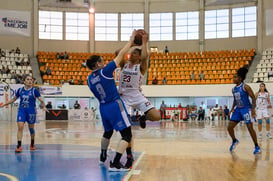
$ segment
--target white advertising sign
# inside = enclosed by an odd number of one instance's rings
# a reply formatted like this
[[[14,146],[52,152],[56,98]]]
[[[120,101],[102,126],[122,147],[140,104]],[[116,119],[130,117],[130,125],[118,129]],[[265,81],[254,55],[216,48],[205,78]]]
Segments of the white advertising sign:
[[[31,17],[31,13],[28,11],[16,11],[4,10],[0,10],[0,35],[13,35],[30,36],[31,30],[31,23],[30,21]]]

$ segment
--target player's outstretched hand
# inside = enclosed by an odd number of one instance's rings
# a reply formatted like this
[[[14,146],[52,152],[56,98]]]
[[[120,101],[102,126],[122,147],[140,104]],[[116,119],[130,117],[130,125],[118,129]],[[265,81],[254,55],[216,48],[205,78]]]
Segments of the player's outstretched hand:
[[[49,113],[49,112],[46,107],[43,107],[43,110]]]
[[[149,36],[149,34],[145,32],[144,33],[142,36],[142,40],[143,44],[148,42]]]

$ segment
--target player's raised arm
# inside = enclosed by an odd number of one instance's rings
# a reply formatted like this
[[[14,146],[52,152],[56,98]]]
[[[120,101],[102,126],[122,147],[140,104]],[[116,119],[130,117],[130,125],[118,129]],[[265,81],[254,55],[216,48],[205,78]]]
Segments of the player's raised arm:
[[[124,47],[120,50],[118,54],[115,58],[114,61],[116,63],[117,67],[123,59],[124,56],[129,50],[134,43],[134,38],[136,34],[136,30],[134,30],[130,38],[130,39]]]
[[[148,65],[147,63],[148,55],[147,43],[149,38],[148,33],[144,32],[144,34],[142,36],[142,43],[141,58],[140,67],[141,69],[141,73],[144,75],[147,69]]]

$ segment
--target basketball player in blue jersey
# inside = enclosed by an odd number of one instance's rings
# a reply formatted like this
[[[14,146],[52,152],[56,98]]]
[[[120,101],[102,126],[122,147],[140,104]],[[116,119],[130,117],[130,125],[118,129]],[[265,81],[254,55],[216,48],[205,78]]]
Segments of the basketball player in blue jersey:
[[[244,83],[245,78],[248,71],[246,68],[240,68],[234,76],[233,80],[236,85],[232,90],[233,95],[234,99],[232,107],[230,113],[232,112],[232,115],[227,129],[232,139],[232,143],[229,149],[231,153],[235,150],[236,147],[239,143],[238,139],[236,139],[234,131],[234,127],[241,121],[245,121],[249,132],[255,145],[254,151],[253,153],[258,155],[261,151],[257,141],[257,138],[255,130],[253,128],[253,120],[256,116],[255,110],[256,106],[256,99],[254,94],[250,86]],[[252,104],[250,103],[249,98],[250,96],[252,100]]]
[[[104,132],[103,136],[101,140],[101,148],[100,163],[104,163],[107,157],[107,149],[109,145],[112,134],[114,129],[120,132],[122,138],[119,143],[116,150],[116,154],[113,161],[110,162],[109,171],[126,171],[130,169],[124,167],[120,162],[120,158],[130,142],[132,137],[131,126],[131,122],[124,104],[120,97],[119,93],[116,86],[113,76],[114,71],[122,60],[125,54],[129,51],[130,47],[134,45],[134,38],[136,34],[134,30],[127,44],[123,47],[118,55],[113,61],[109,63],[104,67],[104,62],[101,56],[95,55],[91,56],[86,62],[87,67],[92,70],[92,74],[89,75],[87,82],[89,87],[91,91],[98,100],[100,104],[100,112],[104,128]]]
[[[0,106],[1,107],[3,107],[10,104],[14,102],[19,98],[20,98],[20,102],[18,110],[17,119],[17,124],[18,128],[17,137],[18,143],[15,152],[20,153],[22,152],[22,148],[21,146],[23,134],[23,130],[25,122],[27,122],[29,127],[29,131],[31,136],[31,139],[30,150],[35,150],[34,141],[35,134],[34,125],[36,121],[36,98],[39,100],[43,108],[43,110],[47,111],[45,104],[39,92],[36,88],[33,87],[33,80],[31,76],[26,74],[23,78],[24,84],[25,85],[17,90],[15,95],[11,100],[4,104]]]

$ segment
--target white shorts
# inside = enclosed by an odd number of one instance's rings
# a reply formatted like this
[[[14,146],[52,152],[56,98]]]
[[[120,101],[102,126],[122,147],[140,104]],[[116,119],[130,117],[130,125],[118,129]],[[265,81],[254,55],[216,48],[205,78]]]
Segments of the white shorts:
[[[125,104],[127,110],[130,110],[130,107],[134,109],[138,109],[140,111],[144,113],[153,108],[155,107],[151,104],[151,103],[143,94],[139,93],[138,94],[128,95],[124,95],[124,93],[121,97],[123,101]]]
[[[256,112],[256,119],[259,119],[257,120],[270,117],[268,113],[268,109],[257,109]]]

